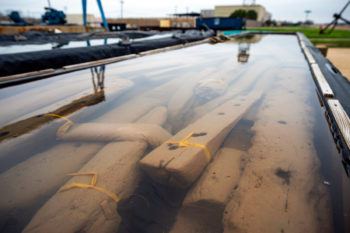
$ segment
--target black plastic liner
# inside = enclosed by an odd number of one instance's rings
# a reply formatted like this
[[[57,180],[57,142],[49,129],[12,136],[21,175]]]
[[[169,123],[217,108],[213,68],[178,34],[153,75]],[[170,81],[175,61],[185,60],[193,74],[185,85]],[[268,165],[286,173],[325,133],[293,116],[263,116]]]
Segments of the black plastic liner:
[[[78,33],[59,33],[49,32],[33,31],[29,31],[16,35],[0,35],[0,44],[3,46],[9,45],[28,44],[56,43],[64,43],[72,41],[81,41],[94,39],[117,38],[123,38],[127,37],[131,39],[135,39],[142,38],[150,36],[157,34],[157,31],[134,31],[112,32],[100,32]]]
[[[148,40],[129,43],[123,43],[89,47],[42,51],[11,54],[7,54],[0,56],[0,76],[5,76],[29,72],[47,69],[57,69],[65,66],[109,58],[131,54],[139,53],[145,51],[191,42],[205,39],[213,35],[212,32],[208,32],[204,33],[196,31],[194,32],[189,32],[181,34],[176,34],[171,37],[152,40]]]
[[[337,99],[341,104],[347,114],[350,115],[350,83],[332,63],[324,57],[318,49],[312,45],[310,41],[305,41],[305,44],[308,48],[310,52],[313,56],[316,62],[319,66],[323,74],[329,85],[333,91],[334,95],[334,99]],[[333,137],[339,151],[342,157],[342,163],[345,171],[348,177],[350,177],[350,151],[346,144],[343,138],[338,135],[342,134],[337,126],[334,122],[334,118],[333,121],[329,122]],[[326,115],[330,116],[334,113],[329,113],[330,110],[326,103]]]
[[[319,50],[310,43],[309,42],[305,42],[306,45],[309,49],[315,60],[318,64],[321,70],[327,81],[334,93],[334,98],[339,100],[347,114],[350,115],[350,83],[332,63],[323,56]]]

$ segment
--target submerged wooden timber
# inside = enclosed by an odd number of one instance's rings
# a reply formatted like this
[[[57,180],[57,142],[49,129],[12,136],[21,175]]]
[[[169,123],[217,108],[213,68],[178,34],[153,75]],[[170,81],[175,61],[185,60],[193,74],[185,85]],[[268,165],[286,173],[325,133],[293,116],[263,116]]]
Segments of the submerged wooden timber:
[[[96,143],[87,144],[79,146],[74,143],[66,143],[55,147],[42,153],[38,154],[30,159],[13,167],[0,175],[0,179],[2,186],[4,189],[1,195],[0,210],[1,208],[1,216],[5,211],[10,212],[20,207],[24,208],[30,206],[35,206],[40,198],[41,197],[49,193],[53,193],[62,183],[65,179],[67,174],[75,171],[79,168],[96,154],[103,145]]]
[[[160,127],[154,126],[152,124],[160,124],[164,123],[164,117],[152,108],[152,106],[147,106],[149,107],[137,115],[135,112],[133,116],[136,119],[140,118],[139,125],[119,125],[118,132],[101,132],[97,131],[107,125],[96,124],[72,126],[73,132],[68,131],[63,135],[60,131],[65,128],[60,127],[58,131],[58,137],[64,139],[62,145],[58,145],[43,154],[36,155],[29,159],[14,167],[0,176],[7,181],[4,186],[8,191],[3,200],[3,204],[0,208],[11,212],[16,206],[20,205],[24,206],[37,205],[41,196],[55,191],[66,180],[67,174],[74,172],[86,162],[103,147],[104,143],[111,143],[120,141],[133,139],[137,145],[139,141],[143,142],[141,151],[143,151],[147,148],[148,142],[155,146],[161,143],[170,136],[167,132]],[[70,166],[66,166],[65,172],[58,175],[56,169],[62,170],[61,166],[57,166],[57,159],[63,163],[69,162],[56,155],[72,156],[76,151],[76,143],[80,143],[78,147],[86,150],[78,153],[84,158],[80,159],[77,155],[75,160],[71,160]],[[120,113],[111,121],[115,123],[118,122],[118,116],[125,120],[121,123],[132,122],[133,118],[122,117]],[[128,109],[122,112],[127,114],[138,106],[132,105],[128,105]],[[19,195],[18,189],[25,191],[27,195],[22,198],[16,196]],[[137,178],[131,174],[130,169],[127,173],[128,179]],[[6,186],[11,184],[15,182],[19,185],[12,188]],[[37,180],[46,180],[36,185],[32,184]],[[147,130],[152,134],[147,136],[143,130]],[[139,127],[140,132],[135,131],[135,127]],[[97,143],[98,140],[97,148],[90,146]],[[107,128],[111,128],[113,131],[113,125],[107,126]],[[137,155],[142,156],[143,152],[138,152]],[[143,124],[146,120],[149,124]],[[132,144],[127,148],[133,148]],[[5,203],[11,203],[10,207]],[[107,162],[103,159],[102,163]],[[105,115],[111,116],[111,113]],[[99,120],[105,117],[103,115]],[[89,132],[90,136],[85,134]],[[83,140],[87,138],[91,138],[88,140]]]
[[[223,215],[223,211],[231,195],[232,190],[237,186],[240,178],[241,168],[241,160],[245,153],[239,150],[231,148],[227,148],[223,146],[218,152],[212,163],[208,167],[200,178],[188,192],[183,202],[183,204],[177,216],[176,221],[170,232],[182,232],[186,233],[195,232],[219,232],[221,229],[221,219]]]
[[[207,114],[189,126],[182,130],[169,140],[154,150],[143,159],[140,162],[141,167],[155,180],[162,183],[174,186],[183,187],[187,187],[193,183],[212,159],[212,157],[216,152],[231,129],[242,117],[251,106],[260,98],[261,94],[258,93],[246,96],[244,100],[238,101],[228,101],[220,106],[210,113]]]
[[[95,124],[82,125],[65,133],[68,135],[61,135],[65,140],[72,141],[80,140],[85,142],[98,141],[109,142],[85,165],[77,173],[82,174],[91,172],[96,173],[98,177],[98,181],[97,185],[115,194],[121,198],[125,198],[132,193],[139,179],[139,171],[137,168],[137,163],[142,157],[148,146],[156,146],[168,139],[170,135],[158,125],[163,117],[157,118],[158,112],[151,109],[151,113],[147,114],[139,120],[139,124],[131,124],[127,126],[119,126]],[[78,189],[75,189],[64,192],[58,192],[41,208],[23,232],[55,232],[75,232],[79,231],[90,232],[111,232],[119,226],[121,220],[116,210],[116,203],[103,193],[95,192],[92,190]],[[87,183],[86,179],[79,177],[74,177],[66,185],[82,182]],[[146,120],[151,124],[142,124]],[[79,204],[75,202],[79,198]]]
[[[113,232],[127,230],[131,232],[169,232],[176,233],[211,232],[332,232],[332,221],[329,189],[336,185],[325,186],[320,171],[319,145],[313,140],[315,127],[321,137],[329,133],[323,122],[315,121],[314,116],[320,113],[311,73],[297,43],[295,36],[263,36],[261,40],[252,46],[247,64],[237,63],[237,44],[230,41],[213,45],[203,44],[140,57],[107,66],[105,75],[107,80],[116,78],[133,82],[118,98],[108,98],[99,104],[83,108],[68,116],[74,123],[62,128],[63,120],[56,120],[58,124],[36,129],[40,134],[30,132],[6,143],[5,158],[13,151],[34,151],[30,158],[12,167],[0,175],[0,180],[5,184],[6,194],[0,194],[5,208],[1,208],[1,229],[10,230],[12,218],[18,220],[19,231],[32,232]],[[90,182],[91,177],[83,176],[68,177],[67,173],[84,174],[97,174],[96,185],[87,189],[79,189]],[[34,89],[49,92],[43,79],[38,86],[30,83],[34,95]],[[329,146],[328,153],[335,157],[331,141],[326,136],[322,145]],[[52,143],[36,152],[35,145],[41,144],[40,140]],[[22,114],[33,114],[29,106],[39,106],[32,102]],[[90,70],[76,72],[76,81]],[[48,101],[37,109],[44,109],[50,105]],[[18,144],[10,142],[25,142],[32,139],[30,144]],[[172,192],[183,193],[174,199]],[[11,95],[9,90],[0,96]],[[24,89],[18,88],[19,93],[25,93]],[[20,198],[20,192],[27,194]]]
[[[76,232],[80,231],[89,232],[112,232],[113,228],[117,227],[120,220],[115,212],[116,210],[116,203],[105,194],[93,190],[79,189],[74,189],[63,192],[56,193],[37,213],[23,232]],[[133,173],[137,161],[142,157],[143,153],[147,146],[147,143],[141,142],[120,142],[118,143],[110,143],[97,153],[94,158],[81,169],[79,173],[84,173],[95,172],[98,176],[97,185],[120,196],[131,192],[129,185],[134,183],[133,179],[136,174]],[[88,179],[84,177],[76,177],[69,181],[66,185],[76,182],[81,183],[88,183]],[[113,213],[111,217],[104,213],[103,202],[106,202],[107,209]]]
[[[240,163],[242,155],[244,156],[244,152],[236,149],[223,147],[219,150],[217,155],[200,178],[196,183],[193,188],[190,189],[185,198],[183,205],[187,207],[192,207],[196,208],[197,205],[199,209],[204,209],[207,207],[212,209],[217,208],[223,208],[226,204],[229,199],[231,192],[237,184],[240,176]]]

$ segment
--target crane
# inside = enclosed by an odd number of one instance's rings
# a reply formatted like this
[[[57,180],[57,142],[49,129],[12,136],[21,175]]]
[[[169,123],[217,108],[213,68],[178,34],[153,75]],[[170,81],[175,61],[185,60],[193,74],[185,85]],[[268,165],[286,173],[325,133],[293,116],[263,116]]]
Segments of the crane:
[[[105,16],[103,9],[102,3],[101,0],[96,0],[97,2],[98,7],[101,15],[103,26],[108,32],[109,30],[108,23]],[[87,0],[82,0],[83,19],[83,24],[85,28],[87,25]]]
[[[347,8],[350,4],[350,0],[349,0],[341,10],[339,13],[335,13],[333,16],[334,20],[325,27],[321,29],[319,33],[322,34],[330,34],[338,24],[338,21],[341,20],[347,24],[350,24],[350,21],[342,16],[342,14]],[[329,27],[329,31],[328,29]]]

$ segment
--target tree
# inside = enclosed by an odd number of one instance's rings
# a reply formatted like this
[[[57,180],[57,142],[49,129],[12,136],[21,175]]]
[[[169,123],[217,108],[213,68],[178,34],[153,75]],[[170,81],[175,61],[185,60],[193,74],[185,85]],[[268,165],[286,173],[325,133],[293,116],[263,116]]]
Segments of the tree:
[[[268,19],[270,20],[265,21],[264,25],[267,26],[277,26],[277,22],[274,20]]]
[[[237,10],[236,10],[232,13],[231,14],[229,17],[232,18],[246,18],[246,16],[247,12],[245,10],[239,9]]]
[[[228,17],[233,18],[241,18],[255,20],[257,19],[257,12],[254,10],[248,10],[248,11],[241,9],[237,9],[239,10],[236,10]]]
[[[248,19],[255,20],[257,19],[257,12],[254,10],[248,10],[246,14],[246,18]]]

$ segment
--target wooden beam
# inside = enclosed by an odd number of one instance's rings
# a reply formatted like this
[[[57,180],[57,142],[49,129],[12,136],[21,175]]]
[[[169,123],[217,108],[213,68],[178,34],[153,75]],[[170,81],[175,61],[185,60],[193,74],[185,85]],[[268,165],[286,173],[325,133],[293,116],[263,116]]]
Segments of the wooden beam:
[[[318,85],[320,89],[323,96],[326,97],[334,97],[334,94],[332,90],[322,72],[320,69],[318,64],[311,64],[311,70]]]
[[[346,144],[347,147],[350,148],[350,121],[349,117],[342,106],[340,102],[336,99],[330,99],[328,100],[327,101],[328,105],[333,115],[338,128],[341,134],[341,136]]]

